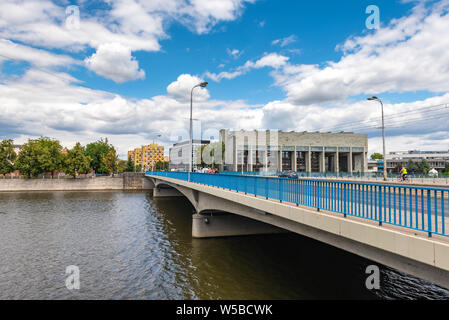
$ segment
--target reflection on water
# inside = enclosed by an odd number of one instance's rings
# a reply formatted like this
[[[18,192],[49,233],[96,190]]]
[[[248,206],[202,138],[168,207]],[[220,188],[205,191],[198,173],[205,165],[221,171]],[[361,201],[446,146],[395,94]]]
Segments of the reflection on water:
[[[49,193],[0,193],[0,299],[235,299],[294,299],[337,298],[372,299],[383,298],[449,298],[449,292],[382,266],[381,290],[372,292],[365,288],[365,270],[372,262],[295,234],[227,238],[200,240],[191,238],[191,206],[184,198],[153,200],[149,193],[95,192],[89,193],[67,192]],[[65,267],[76,264],[80,269],[81,290],[69,291],[65,286]]]

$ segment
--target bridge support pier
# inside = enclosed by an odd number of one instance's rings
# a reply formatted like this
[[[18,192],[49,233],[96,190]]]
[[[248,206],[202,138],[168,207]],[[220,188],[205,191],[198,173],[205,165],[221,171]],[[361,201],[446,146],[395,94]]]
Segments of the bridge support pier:
[[[184,196],[182,193],[177,190],[173,188],[165,188],[158,186],[153,189],[153,198],[164,197],[180,197]]]
[[[234,236],[254,235],[259,234],[269,234],[285,233],[289,232],[271,225],[240,216],[232,214],[205,215],[199,214],[195,214],[192,218],[192,238],[199,238],[225,237]]]

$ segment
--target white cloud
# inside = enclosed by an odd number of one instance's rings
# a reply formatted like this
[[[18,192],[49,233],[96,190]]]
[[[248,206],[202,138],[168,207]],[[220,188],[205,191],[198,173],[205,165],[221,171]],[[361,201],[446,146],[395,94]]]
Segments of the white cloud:
[[[289,59],[288,57],[274,53],[269,53],[271,54],[266,54],[255,62],[251,61],[247,61],[244,65],[240,66],[233,71],[224,71],[217,74],[209,72],[205,72],[204,76],[214,81],[218,82],[224,79],[232,79],[247,73],[252,69],[258,69],[266,67],[270,67],[276,69],[286,65]]]
[[[101,51],[101,47],[111,43],[118,43],[131,50],[157,51],[161,50],[159,40],[168,38],[165,30],[173,21],[177,21],[196,32],[201,34],[209,32],[216,24],[222,21],[232,21],[242,14],[246,3],[253,3],[254,0],[144,0],[107,0],[107,5],[100,10],[96,10],[93,14],[86,9],[84,1],[79,2],[79,9],[81,16],[78,28],[68,28],[65,22],[66,18],[66,5],[70,3],[45,0],[1,0],[0,5],[0,38],[6,39],[45,49],[56,49],[69,52],[79,52],[91,48]],[[113,80],[126,81],[129,68],[134,64],[132,60],[127,61],[120,59],[128,71],[120,71],[118,75],[112,75]],[[103,66],[97,66],[89,65],[108,77],[112,73]],[[142,78],[142,73],[134,70],[136,73],[129,79]]]
[[[428,91],[437,93],[449,91],[449,37],[441,37],[449,28],[449,1],[443,1],[427,9],[418,6],[410,16],[393,21],[386,27],[382,28],[373,34],[348,39],[341,47],[345,55],[337,62],[328,61],[323,67],[316,65],[289,65],[275,73],[275,82],[285,90],[290,101],[299,105],[342,100],[349,96],[364,94],[378,94],[386,92]]]
[[[243,52],[237,49],[232,49],[232,50],[228,48],[227,51],[226,49],[228,55],[233,58],[236,59],[240,57],[243,53]]]
[[[0,60],[6,60],[27,61],[37,66],[42,67],[65,66],[76,64],[81,64],[81,62],[74,59],[69,56],[65,55],[54,54],[44,50],[32,48],[32,47],[21,45],[5,39],[0,39]]]
[[[141,79],[145,79],[145,72],[139,68],[138,62],[132,57],[130,48],[125,47],[119,43],[108,43],[106,44],[100,45],[96,52],[90,57],[85,59],[86,67],[98,74],[106,78],[111,79],[116,82],[120,83],[133,80]]]
[[[278,45],[282,47],[288,46],[288,45],[293,43],[297,41],[297,37],[295,35],[291,35],[287,37],[274,40],[273,40],[271,44],[274,45]]]
[[[205,81],[197,77],[187,74],[183,74],[178,77],[176,81],[172,82],[171,84],[167,86],[167,91],[170,96],[179,101],[183,102],[190,101],[190,97],[192,88],[197,85]],[[208,90],[204,88],[199,87],[195,89],[195,100],[202,101],[209,99],[210,96]]]

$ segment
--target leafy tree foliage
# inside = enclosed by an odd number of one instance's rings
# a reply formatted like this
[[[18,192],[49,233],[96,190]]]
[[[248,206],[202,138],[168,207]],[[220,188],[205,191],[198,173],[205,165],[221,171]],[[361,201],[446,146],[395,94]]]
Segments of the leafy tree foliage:
[[[49,172],[53,173],[56,169],[61,171],[64,157],[61,152],[62,148],[59,141],[51,139],[47,137],[42,137],[38,139],[29,139],[28,142],[23,145],[16,161],[16,169],[20,170],[22,174],[29,178],[32,176],[36,176],[43,173]]]
[[[123,160],[119,160],[117,165],[118,169],[117,168],[118,173],[129,172],[128,169],[128,161]]]
[[[84,147],[78,142],[72,150],[68,150],[64,163],[64,172],[71,175],[75,178],[77,174],[85,174],[91,172],[90,162],[91,164],[91,158],[85,155]]]
[[[160,161],[156,162],[155,166],[155,170],[157,171],[164,170],[168,170],[169,166],[169,162],[167,161]]]
[[[446,163],[444,171],[444,173],[449,173],[449,162],[447,163]]]
[[[409,160],[406,166],[407,171],[410,172],[417,172],[419,170],[417,164],[411,160]]]
[[[17,157],[17,156],[14,150],[13,140],[4,140],[0,142],[0,174],[6,174],[12,172],[14,169],[14,163]]]
[[[383,160],[381,159],[383,159],[383,155],[379,153],[374,153],[371,155],[371,159]]]
[[[134,172],[135,168],[134,163],[131,158],[131,156],[128,157],[126,172]]]
[[[107,167],[103,160],[113,149],[115,153],[114,147],[109,143],[107,138],[103,139],[102,137],[101,139],[95,142],[88,144],[85,149],[85,154],[91,158],[91,168],[97,173],[110,173]]]
[[[102,164],[105,171],[110,174],[117,172],[118,166],[118,158],[116,152],[114,148],[107,153],[107,154],[102,156]]]

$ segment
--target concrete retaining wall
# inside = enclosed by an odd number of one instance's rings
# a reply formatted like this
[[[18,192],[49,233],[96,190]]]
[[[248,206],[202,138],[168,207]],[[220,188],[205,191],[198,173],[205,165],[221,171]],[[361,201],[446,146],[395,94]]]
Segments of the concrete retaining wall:
[[[13,192],[42,191],[83,191],[106,190],[146,190],[154,188],[151,180],[145,178],[144,174],[135,174],[131,173],[118,177],[100,177],[77,179],[4,179],[0,179],[0,192]]]

